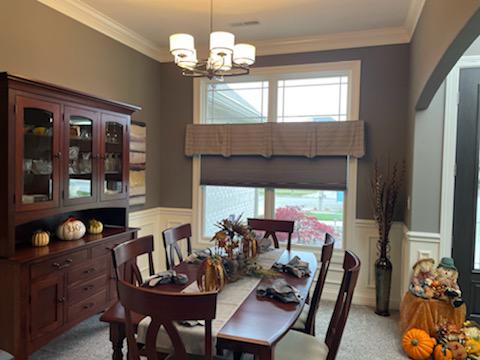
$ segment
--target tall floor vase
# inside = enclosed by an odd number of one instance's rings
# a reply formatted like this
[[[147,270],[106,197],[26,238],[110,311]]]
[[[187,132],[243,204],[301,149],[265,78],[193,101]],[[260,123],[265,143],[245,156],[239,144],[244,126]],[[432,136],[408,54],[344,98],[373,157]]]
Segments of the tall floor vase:
[[[376,260],[375,265],[375,274],[376,296],[376,308],[375,313],[382,316],[390,316],[389,308],[390,296],[391,285],[392,269],[392,264],[387,255],[382,251],[380,257]]]

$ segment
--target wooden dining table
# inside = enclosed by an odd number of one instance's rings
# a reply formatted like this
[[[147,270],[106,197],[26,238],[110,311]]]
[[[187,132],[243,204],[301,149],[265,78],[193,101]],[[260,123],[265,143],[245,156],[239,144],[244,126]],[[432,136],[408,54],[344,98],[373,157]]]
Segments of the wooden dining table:
[[[277,260],[285,265],[293,256],[298,256],[303,260],[308,262],[312,276],[299,278],[287,273],[279,273],[280,277],[284,278],[288,284],[293,285],[300,293],[301,299],[299,304],[285,304],[275,300],[257,297],[255,288],[247,297],[230,318],[217,333],[216,342],[217,351],[229,350],[240,353],[251,353],[261,360],[267,360],[274,359],[274,351],[275,345],[288,331],[298,318],[307,298],[314,279],[317,267],[317,261],[314,253],[305,251],[285,250]],[[101,316],[100,320],[109,323],[110,331],[110,339],[113,351],[112,359],[117,360],[123,359],[122,347],[125,336],[125,312],[123,306],[118,302]],[[159,286],[151,290],[180,292],[196,280],[199,264],[183,262],[175,267],[175,272],[187,274],[189,281],[183,285],[169,284]],[[133,313],[132,319],[134,326],[138,325],[145,316]],[[259,284],[268,284],[274,282],[272,278],[263,277]],[[235,286],[234,282],[226,286]]]

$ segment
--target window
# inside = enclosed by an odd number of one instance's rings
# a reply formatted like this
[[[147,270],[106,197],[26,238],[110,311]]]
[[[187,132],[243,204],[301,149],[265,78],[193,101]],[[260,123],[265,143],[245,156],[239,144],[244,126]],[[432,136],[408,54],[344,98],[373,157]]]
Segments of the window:
[[[214,124],[241,123],[342,121],[357,118],[351,102],[354,97],[359,95],[353,91],[359,84],[352,84],[352,79],[358,77],[359,69],[347,64],[338,63],[330,68],[321,63],[319,71],[310,71],[303,71],[303,66],[265,69],[259,69],[257,75],[235,78],[227,78],[221,83],[205,80],[196,80],[199,102],[196,108],[199,122]],[[215,223],[233,214],[248,217],[264,217],[295,221],[295,231],[292,237],[292,243],[301,246],[322,246],[326,232],[333,233],[337,240],[336,247],[343,248],[348,196],[347,191],[338,191],[329,189],[261,188],[203,185],[199,186],[198,206],[200,210],[199,227],[202,238],[209,239],[216,230]],[[286,236],[279,239],[286,240]],[[198,160],[197,166],[201,166]]]

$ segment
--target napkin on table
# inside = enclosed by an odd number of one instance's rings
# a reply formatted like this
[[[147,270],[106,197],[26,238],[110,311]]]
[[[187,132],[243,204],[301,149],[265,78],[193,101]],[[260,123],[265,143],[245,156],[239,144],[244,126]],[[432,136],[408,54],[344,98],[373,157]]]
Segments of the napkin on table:
[[[257,288],[256,292],[257,296],[269,298],[280,301],[284,303],[300,303],[301,297],[300,293],[298,291],[294,286],[290,285],[283,278],[275,280],[272,284],[260,284]]]
[[[276,263],[271,267],[275,270],[283,272],[287,272],[299,278],[305,277],[310,275],[309,263],[300,259],[298,256],[294,256],[287,264]]]
[[[157,285],[170,284],[185,284],[189,281],[187,275],[178,273],[172,270],[161,272],[147,278],[141,286],[148,287],[156,287]]]

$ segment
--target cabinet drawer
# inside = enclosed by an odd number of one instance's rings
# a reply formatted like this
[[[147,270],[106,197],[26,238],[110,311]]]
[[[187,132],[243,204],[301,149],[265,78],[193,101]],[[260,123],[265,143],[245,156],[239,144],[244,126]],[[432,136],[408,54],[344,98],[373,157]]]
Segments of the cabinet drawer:
[[[68,321],[70,322],[84,318],[90,316],[94,314],[104,307],[107,302],[107,292],[108,291],[104,290],[76,304],[69,306],[68,311]]]
[[[76,267],[69,270],[68,275],[68,284],[71,285],[78,282],[82,282],[99,276],[107,273],[107,257],[99,258],[85,262],[79,266]]]
[[[78,285],[68,288],[68,298],[69,304],[74,304],[96,294],[101,291],[107,289],[110,283],[107,279],[107,275],[105,275],[92,279]]]
[[[106,256],[111,257],[111,250],[116,246],[128,240],[130,240],[130,237],[122,237],[104,243],[93,248],[92,249],[92,256],[93,258],[102,256]]]
[[[82,250],[65,255],[34,264],[31,265],[30,270],[31,278],[34,279],[47,274],[63,270],[64,269],[70,268],[80,264],[88,258],[88,250]]]

